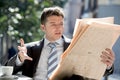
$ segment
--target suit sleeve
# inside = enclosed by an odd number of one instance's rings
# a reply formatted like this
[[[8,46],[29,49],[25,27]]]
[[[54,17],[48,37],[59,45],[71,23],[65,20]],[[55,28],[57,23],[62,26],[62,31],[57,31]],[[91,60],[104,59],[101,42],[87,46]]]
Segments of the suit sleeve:
[[[105,74],[104,72],[104,76],[107,76],[113,73],[114,69],[114,64],[110,69],[106,69]]]

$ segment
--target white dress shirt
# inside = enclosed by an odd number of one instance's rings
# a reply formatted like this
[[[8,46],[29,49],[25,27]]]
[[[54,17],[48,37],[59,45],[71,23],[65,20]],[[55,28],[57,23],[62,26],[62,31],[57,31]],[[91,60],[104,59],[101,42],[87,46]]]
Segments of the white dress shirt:
[[[48,65],[47,64],[48,58],[50,51],[51,50],[49,46],[47,46],[49,42],[50,44],[50,41],[45,38],[44,42],[44,46],[42,50],[39,62],[37,68],[36,72],[33,78],[35,80],[47,80],[47,67]],[[61,55],[63,52],[63,40],[61,37],[60,39],[55,41],[55,42],[59,43],[56,45],[58,57],[58,61],[57,62],[59,63]]]

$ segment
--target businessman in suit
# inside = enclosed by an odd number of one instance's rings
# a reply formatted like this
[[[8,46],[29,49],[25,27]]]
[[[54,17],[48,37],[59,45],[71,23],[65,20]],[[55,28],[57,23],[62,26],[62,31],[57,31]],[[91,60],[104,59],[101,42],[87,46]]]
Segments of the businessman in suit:
[[[48,8],[45,8],[42,13],[41,16],[41,27],[40,27],[45,34],[43,39],[41,41],[33,42],[26,44],[24,44],[24,40],[22,38],[20,41],[21,45],[17,47],[19,51],[18,54],[11,58],[7,63],[7,65],[11,65],[15,67],[14,68],[13,74],[17,74],[20,70],[21,71],[23,75],[31,77],[35,80],[47,80],[48,66],[48,60],[50,49],[51,48],[47,45],[50,43],[56,43],[57,57],[57,63],[59,63],[61,54],[66,50],[70,43],[70,39],[66,38],[63,34],[64,28],[63,26],[64,22],[64,15],[61,9],[62,8],[56,7],[52,7]],[[106,48],[102,53],[101,57],[101,61],[107,65],[107,68],[105,74],[111,74],[113,72],[114,54],[111,49]],[[70,77],[65,77],[64,80],[80,80],[84,79],[82,77],[77,75],[74,75]]]

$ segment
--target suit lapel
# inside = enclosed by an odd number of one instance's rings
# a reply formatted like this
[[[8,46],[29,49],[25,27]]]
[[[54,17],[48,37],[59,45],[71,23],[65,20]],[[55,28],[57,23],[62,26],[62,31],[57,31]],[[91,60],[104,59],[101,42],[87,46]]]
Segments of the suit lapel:
[[[35,54],[33,54],[34,60],[33,62],[34,64],[33,70],[34,69],[33,71],[36,72],[36,68],[40,59],[42,49],[44,45],[44,39],[41,41],[40,41],[39,45],[35,48],[37,49],[34,49]]]

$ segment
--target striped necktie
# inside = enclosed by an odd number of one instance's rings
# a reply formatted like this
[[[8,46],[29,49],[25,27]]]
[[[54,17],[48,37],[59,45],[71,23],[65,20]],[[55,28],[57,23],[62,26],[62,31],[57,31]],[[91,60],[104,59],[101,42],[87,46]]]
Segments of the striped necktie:
[[[48,63],[48,70],[47,77],[49,78],[50,77],[52,73],[55,69],[56,68],[58,63],[57,62],[57,55],[56,44],[54,43],[50,43],[48,44],[51,49],[50,54],[49,52]]]

